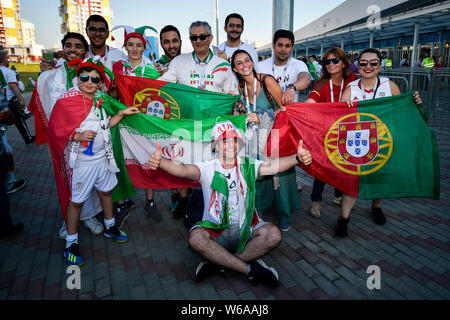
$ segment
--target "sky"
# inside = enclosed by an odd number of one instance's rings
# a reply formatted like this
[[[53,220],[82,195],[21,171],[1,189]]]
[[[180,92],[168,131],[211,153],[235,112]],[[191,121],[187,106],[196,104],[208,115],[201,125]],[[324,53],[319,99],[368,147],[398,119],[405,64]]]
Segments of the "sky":
[[[180,0],[125,0],[110,0],[113,13],[112,26],[124,24],[138,27],[146,25],[151,26],[159,30],[167,24],[171,24],[177,27],[180,31],[183,43],[182,52],[188,52],[192,50],[188,37],[188,29],[191,22],[198,20],[207,21],[213,27],[213,15],[215,0],[194,0],[190,1]],[[245,21],[244,31],[240,40],[251,42],[270,42],[272,38],[272,0],[219,0],[219,39],[220,43],[226,40],[226,34],[223,29],[225,17],[231,13],[236,12],[242,15]],[[62,39],[61,28],[62,19],[59,15],[60,0],[21,0],[21,17],[32,22],[35,26],[36,42],[50,49]],[[310,23],[333,9],[346,0],[323,0],[314,2],[303,0],[294,0],[294,31]],[[217,43],[214,38],[213,44]]]

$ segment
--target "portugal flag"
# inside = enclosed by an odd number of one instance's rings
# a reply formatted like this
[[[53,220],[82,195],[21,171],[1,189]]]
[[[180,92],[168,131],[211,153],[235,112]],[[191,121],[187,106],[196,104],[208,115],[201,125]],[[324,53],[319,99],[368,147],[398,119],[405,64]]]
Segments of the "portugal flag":
[[[142,113],[151,115],[166,119],[196,119],[211,118],[232,113],[233,105],[240,97],[226,94],[202,90],[184,85],[157,80],[138,77],[126,76],[118,76],[116,80],[118,84],[118,88],[121,102],[128,106],[135,106],[139,108]]]
[[[299,139],[303,139],[305,148],[311,151],[314,160],[310,166],[301,168],[314,177],[346,193],[361,199],[376,199],[418,197],[439,199],[440,188],[439,181],[439,156],[437,144],[433,133],[426,124],[427,115],[422,106],[416,106],[410,93],[401,95],[359,102],[349,109],[345,103],[324,103],[314,104],[298,103],[288,106],[286,112],[282,112],[277,116],[272,133],[268,140],[268,153],[272,156],[286,156],[295,152]]]

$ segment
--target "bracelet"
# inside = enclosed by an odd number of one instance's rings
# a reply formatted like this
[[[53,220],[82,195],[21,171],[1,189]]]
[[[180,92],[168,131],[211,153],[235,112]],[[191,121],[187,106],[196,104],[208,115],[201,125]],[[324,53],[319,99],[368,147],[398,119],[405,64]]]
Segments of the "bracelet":
[[[122,116],[122,110],[119,110],[118,115],[121,116]]]
[[[302,164],[303,163],[299,158],[297,154],[296,157],[297,162]]]

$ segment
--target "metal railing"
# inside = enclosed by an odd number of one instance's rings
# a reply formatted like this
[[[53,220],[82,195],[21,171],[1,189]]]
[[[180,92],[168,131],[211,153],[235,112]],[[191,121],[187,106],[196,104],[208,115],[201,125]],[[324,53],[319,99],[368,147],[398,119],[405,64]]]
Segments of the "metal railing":
[[[450,135],[450,68],[427,69],[423,67],[403,68],[386,69],[380,72],[380,76],[384,76],[389,78],[397,84],[401,92],[418,91],[422,99],[424,105],[429,115],[428,125],[435,131],[443,134]],[[299,92],[299,101],[305,101],[314,87],[315,81],[312,81],[308,88]]]

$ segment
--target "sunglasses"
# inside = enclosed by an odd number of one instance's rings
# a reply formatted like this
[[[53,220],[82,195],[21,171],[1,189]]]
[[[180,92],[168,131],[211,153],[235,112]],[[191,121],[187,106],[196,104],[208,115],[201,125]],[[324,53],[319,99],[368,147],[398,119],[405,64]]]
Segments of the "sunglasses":
[[[359,67],[361,68],[365,67],[369,64],[371,65],[369,66],[376,67],[380,64],[380,60],[376,59],[373,60],[369,60],[371,61],[365,60],[360,60],[358,64]]]
[[[95,33],[106,34],[106,32],[109,31],[105,28],[98,28],[98,29],[94,27],[89,27],[87,30],[91,33],[95,34]]]
[[[82,75],[78,78],[80,78],[80,81],[84,83],[89,81],[89,79],[90,79],[92,83],[97,84],[99,84],[101,80],[100,78],[96,76]]]
[[[191,35],[189,38],[190,40],[194,42],[198,40],[199,38],[202,41],[206,40],[210,35],[210,34],[205,35],[203,34],[198,36],[196,35]]]
[[[329,65],[332,61],[333,63],[334,64],[338,64],[341,60],[341,58],[337,57],[336,58],[330,59],[325,59],[323,62],[324,65]]]

